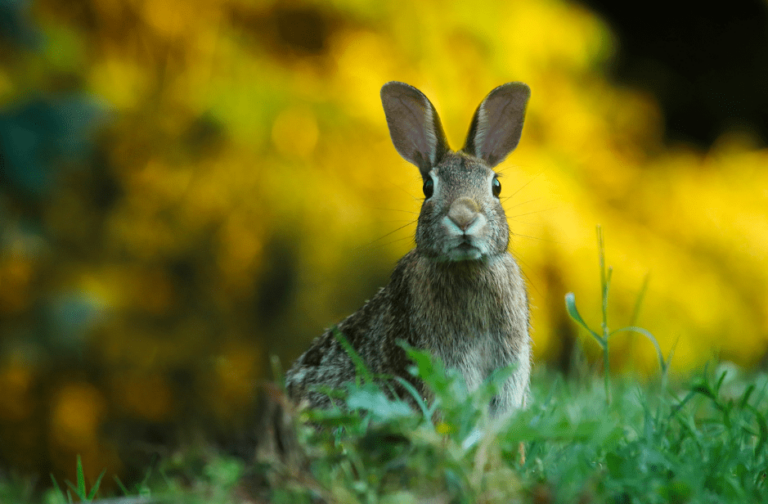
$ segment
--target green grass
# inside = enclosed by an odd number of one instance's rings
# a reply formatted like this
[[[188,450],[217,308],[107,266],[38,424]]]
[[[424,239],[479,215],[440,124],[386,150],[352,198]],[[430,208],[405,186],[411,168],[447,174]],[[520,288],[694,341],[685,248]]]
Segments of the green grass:
[[[627,330],[642,333],[658,349],[660,376],[647,382],[586,372],[568,379],[538,366],[532,380],[532,399],[527,409],[503,420],[490,417],[487,404],[510,370],[501,370],[478,389],[470,394],[460,374],[425,353],[405,347],[415,364],[413,370],[434,392],[434,403],[427,404],[414,394],[415,409],[401,400],[391,400],[392,379],[384,385],[375,384],[368,370],[360,369],[358,380],[340,391],[329,391],[344,407],[330,410],[307,410],[296,413],[297,441],[289,457],[276,454],[255,464],[230,458],[213,451],[181,455],[162,462],[154,475],[135,487],[122,491],[163,502],[238,502],[245,491],[275,503],[357,502],[370,503],[464,502],[601,503],[729,503],[768,502],[766,484],[768,427],[766,421],[768,378],[765,374],[748,374],[728,363],[712,364],[686,378],[668,376],[669,358],[664,358],[653,335],[633,324],[611,332],[606,316],[611,274],[606,268],[600,236],[603,316],[600,330],[592,330],[579,315],[573,294],[566,297],[566,310],[604,351],[604,369],[609,369],[607,348],[611,337]],[[97,481],[88,493],[80,475],[77,483],[48,491],[41,500],[50,503],[68,502],[73,495],[91,498],[99,485]],[[0,502],[29,502],[27,485],[8,478],[0,482]],[[358,367],[365,366],[346,345]],[[525,445],[526,459],[521,461],[520,443]]]
[[[50,499],[58,504],[71,504],[76,500],[80,502],[92,502],[101,484],[105,471],[102,471],[95,482],[92,486],[90,491],[87,490],[82,463],[78,455],[76,469],[77,483],[76,485],[69,481],[65,481],[66,486],[70,488],[63,492],[55,477],[50,476],[55,490],[50,493]]]
[[[328,428],[307,435],[307,444],[317,450],[310,469],[314,488],[324,489],[321,494],[301,484],[275,492],[275,502],[309,502],[318,495],[329,501],[354,502],[419,502],[438,495],[438,502],[700,502],[768,502],[764,486],[766,427],[763,405],[768,381],[764,375],[747,379],[733,366],[723,365],[704,370],[674,392],[659,391],[659,382],[643,386],[629,379],[613,382],[613,400],[608,404],[600,379],[567,381],[542,371],[534,377],[534,400],[529,409],[502,423],[488,417],[485,406],[494,388],[493,383],[470,395],[458,375],[435,364],[424,354],[414,353],[421,374],[436,392],[440,420],[409,412],[373,385],[350,387],[346,406],[361,414],[354,417],[342,411],[306,413],[312,420]],[[518,448],[520,442],[526,443],[527,459],[521,464]],[[343,434],[333,433],[331,427],[342,428]]]
[[[607,403],[602,377],[589,376],[568,380],[539,368],[533,378],[533,399],[528,409],[503,422],[489,417],[486,405],[496,386],[492,380],[475,393],[468,393],[460,376],[419,352],[411,351],[420,374],[435,391],[437,405],[425,405],[427,415],[390,399],[385,390],[371,383],[352,384],[342,395],[349,410],[303,411],[300,419],[323,426],[320,430],[302,423],[299,435],[304,463],[298,466],[258,464],[254,466],[211,452],[163,461],[159,472],[142,485],[126,489],[128,494],[187,502],[236,502],[234,489],[247,477],[259,476],[273,487],[259,490],[274,502],[422,502],[434,497],[434,502],[735,502],[768,502],[765,485],[767,429],[765,415],[767,376],[745,374],[730,364],[711,365],[686,381],[661,390],[659,380],[644,385],[630,379],[611,380],[612,401]],[[31,502],[26,486],[7,477],[0,485],[0,502]],[[49,491],[41,501],[52,503],[70,502],[66,493],[86,495],[84,482]],[[525,442],[527,459],[521,464],[518,443]]]

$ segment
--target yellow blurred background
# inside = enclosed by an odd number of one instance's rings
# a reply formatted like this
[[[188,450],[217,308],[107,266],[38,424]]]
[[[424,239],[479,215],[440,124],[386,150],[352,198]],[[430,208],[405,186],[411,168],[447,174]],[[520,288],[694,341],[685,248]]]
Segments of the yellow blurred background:
[[[191,426],[225,434],[245,424],[256,380],[270,378],[269,355],[278,355],[286,368],[322,330],[355,310],[384,283],[398,258],[410,249],[422,195],[418,170],[399,157],[390,141],[379,98],[380,86],[397,79],[419,87],[435,103],[453,148],[461,148],[474,109],[492,88],[507,81],[525,81],[533,90],[520,147],[500,167],[513,248],[529,280],[536,362],[567,369],[578,333],[564,312],[563,294],[574,291],[581,312],[592,325],[599,325],[599,278],[595,226],[601,223],[614,276],[609,316],[614,328],[629,322],[646,275],[650,281],[637,323],[655,333],[665,354],[674,347],[673,369],[687,371],[716,355],[749,367],[761,362],[768,344],[768,151],[744,130],[725,131],[709,148],[665,142],[663,112],[653,95],[614,83],[606,74],[618,45],[606,22],[583,7],[563,0],[459,2],[294,1],[44,0],[21,5],[15,40],[0,43],[0,144],[4,153],[0,205],[0,465],[73,478],[75,454],[82,455],[87,474],[143,475],[140,457]],[[658,369],[653,348],[644,340],[620,335],[612,342],[614,369],[650,373]]]

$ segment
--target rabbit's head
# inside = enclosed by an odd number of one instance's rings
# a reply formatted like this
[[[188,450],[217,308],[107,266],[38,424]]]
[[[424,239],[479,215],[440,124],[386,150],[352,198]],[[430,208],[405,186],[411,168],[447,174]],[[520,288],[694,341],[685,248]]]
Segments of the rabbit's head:
[[[425,199],[420,212],[416,234],[417,249],[422,253],[439,261],[465,261],[486,260],[506,252],[509,241],[509,230],[500,200],[501,185],[493,168],[505,158],[518,144],[522,130],[526,106],[530,93],[528,86],[519,82],[505,84],[494,89],[480,104],[473,117],[465,145],[458,153],[450,150],[438,115],[431,102],[418,89],[400,82],[389,82],[382,87],[381,96],[392,141],[401,156],[418,167],[422,176]]]

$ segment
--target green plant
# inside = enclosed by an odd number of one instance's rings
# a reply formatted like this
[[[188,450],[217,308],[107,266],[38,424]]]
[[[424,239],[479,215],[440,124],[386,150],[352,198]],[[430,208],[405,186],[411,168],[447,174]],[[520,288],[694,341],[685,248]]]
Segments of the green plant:
[[[601,285],[601,326],[599,332],[591,329],[578,312],[575,301],[575,295],[571,292],[567,293],[565,297],[566,310],[570,317],[591,335],[601,348],[603,353],[604,385],[605,395],[607,404],[611,403],[609,340],[613,335],[624,332],[633,332],[645,336],[655,347],[661,371],[662,384],[666,383],[668,369],[673,353],[670,352],[669,357],[665,359],[657,340],[648,330],[634,325],[625,326],[619,329],[610,330],[608,323],[608,299],[612,274],[612,267],[606,267],[602,228],[598,224],[597,231]],[[647,288],[647,277],[639,293],[631,323],[634,324]]]
[[[729,363],[709,365],[686,380],[665,382],[661,390],[622,376],[596,376],[572,381],[539,366],[532,380],[531,401],[528,408],[505,418],[493,418],[488,404],[511,369],[501,369],[475,390],[469,390],[460,373],[424,351],[400,344],[413,363],[410,372],[427,386],[427,400],[405,378],[374,375],[339,332],[335,334],[357,367],[358,379],[339,390],[327,390],[336,402],[337,408],[299,411],[305,422],[296,433],[304,463],[291,465],[279,462],[252,465],[214,451],[196,450],[172,455],[130,490],[116,479],[124,494],[136,493],[152,502],[241,502],[248,478],[258,486],[252,500],[285,503],[360,502],[374,504],[434,502],[483,503],[529,502],[666,503],[768,503],[768,421],[767,417],[768,374],[748,374]],[[604,319],[600,331],[592,332],[579,316],[571,293],[569,311],[606,349],[610,337],[620,332],[639,332],[655,342],[651,334],[632,325],[611,332],[606,318],[611,269],[605,267],[602,234],[598,227]],[[46,503],[93,502],[101,477],[87,495],[82,467],[78,457],[77,485],[69,484],[65,495],[55,481]],[[0,476],[0,502],[29,502],[27,486]],[[656,345],[664,377],[670,367]],[[519,459],[519,443],[526,443],[526,461]],[[634,308],[638,313],[645,286]],[[407,394],[402,398],[394,393],[398,387]]]
[[[92,502],[100,486],[101,482],[106,470],[103,470],[93,485],[90,492],[87,492],[84,473],[80,456],[78,454],[76,470],[77,486],[68,480],[65,480],[65,484],[70,488],[66,492],[66,498],[58,483],[52,474],[51,477],[55,490],[53,499],[58,503],[72,503],[73,499],[70,489],[81,502]]]

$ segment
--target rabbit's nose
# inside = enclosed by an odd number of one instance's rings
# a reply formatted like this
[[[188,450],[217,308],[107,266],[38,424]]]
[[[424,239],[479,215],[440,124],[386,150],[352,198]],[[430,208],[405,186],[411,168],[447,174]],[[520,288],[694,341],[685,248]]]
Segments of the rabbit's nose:
[[[448,217],[457,227],[463,231],[466,231],[478,217],[479,207],[474,199],[467,197],[462,197],[453,202],[448,213]]]

